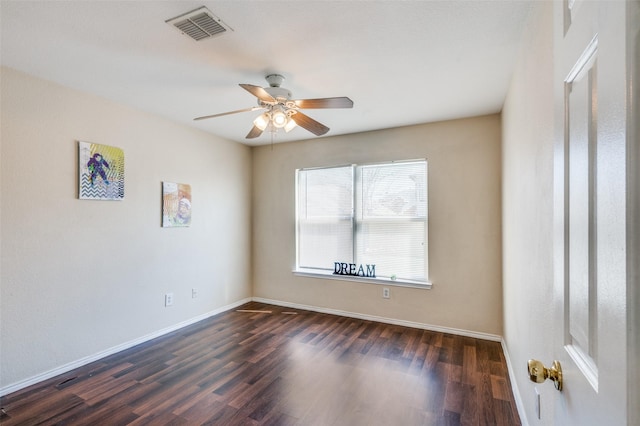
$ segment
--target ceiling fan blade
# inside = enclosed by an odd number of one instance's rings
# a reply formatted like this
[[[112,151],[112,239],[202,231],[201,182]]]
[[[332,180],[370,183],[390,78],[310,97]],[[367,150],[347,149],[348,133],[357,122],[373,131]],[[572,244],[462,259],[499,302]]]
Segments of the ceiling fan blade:
[[[262,87],[249,84],[238,84],[243,88],[261,100],[268,103],[277,103],[276,99],[274,98]]]
[[[204,116],[194,118],[194,121],[218,117],[228,115],[244,112],[253,111],[261,109],[265,109],[261,107],[252,107],[250,108],[249,108],[238,110],[222,113]]]
[[[256,138],[260,136],[263,132],[263,130],[261,130],[257,127],[254,125],[246,137],[248,139]]]
[[[324,125],[306,115],[299,111],[298,111],[290,117],[294,120],[297,125],[304,128],[317,136],[325,135],[330,129]]]
[[[346,97],[333,97],[331,98],[303,99],[294,101],[299,108],[306,109],[334,108],[353,108],[353,102],[350,98]]]

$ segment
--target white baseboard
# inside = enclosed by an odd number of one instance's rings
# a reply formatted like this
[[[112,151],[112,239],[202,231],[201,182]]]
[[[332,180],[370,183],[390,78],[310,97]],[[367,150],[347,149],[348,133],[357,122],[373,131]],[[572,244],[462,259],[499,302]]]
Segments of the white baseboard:
[[[241,300],[187,320],[154,332],[94,354],[77,360],[9,385],[0,388],[0,396],[6,395],[72,370],[81,367],[90,363],[140,344],[203,320],[218,314],[232,309],[249,302],[252,298],[247,298]]]
[[[510,359],[509,352],[505,341],[502,338],[501,343],[506,362],[510,380],[513,395],[516,403],[516,407],[519,414],[522,426],[529,426],[529,424],[524,407],[524,406],[514,373],[514,369]],[[524,370],[524,367],[521,369]]]
[[[501,342],[503,337],[492,334],[433,325],[415,322],[376,316],[352,312],[299,304],[257,297],[253,297],[252,300],[257,302],[285,307],[298,309],[330,314],[378,322],[415,328],[438,332],[446,333],[485,340]]]

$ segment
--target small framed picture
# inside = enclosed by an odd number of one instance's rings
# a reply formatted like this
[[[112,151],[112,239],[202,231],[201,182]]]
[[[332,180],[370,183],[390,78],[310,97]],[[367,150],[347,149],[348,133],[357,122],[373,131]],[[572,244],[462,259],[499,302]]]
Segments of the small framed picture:
[[[162,189],[163,210],[162,219],[162,227],[188,227],[191,223],[191,213],[192,208],[191,201],[191,187],[187,184],[168,182],[162,182]]]
[[[122,149],[111,146],[79,141],[79,198],[93,200],[124,200],[124,154]]]

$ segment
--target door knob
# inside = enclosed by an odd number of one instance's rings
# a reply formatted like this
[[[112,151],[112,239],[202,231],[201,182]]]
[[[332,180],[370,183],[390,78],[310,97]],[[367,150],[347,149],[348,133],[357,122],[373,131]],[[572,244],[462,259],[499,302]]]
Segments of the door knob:
[[[530,359],[527,364],[529,377],[532,382],[538,383],[542,383],[547,379],[552,380],[556,389],[560,391],[562,390],[563,384],[562,369],[559,361],[554,360],[550,368],[546,368],[543,363],[534,359]]]

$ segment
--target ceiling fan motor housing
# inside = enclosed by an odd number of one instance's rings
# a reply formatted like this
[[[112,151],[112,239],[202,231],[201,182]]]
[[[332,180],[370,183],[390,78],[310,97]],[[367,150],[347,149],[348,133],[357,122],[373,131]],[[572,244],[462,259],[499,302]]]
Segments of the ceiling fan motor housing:
[[[281,87],[281,85],[285,79],[285,77],[279,74],[270,74],[265,77],[266,81],[268,82],[270,87],[263,88],[274,98],[280,103],[283,103],[291,99],[292,94],[289,90]]]
[[[267,87],[263,89],[279,102],[284,102],[288,101],[291,97],[291,92],[287,89],[280,87]]]

